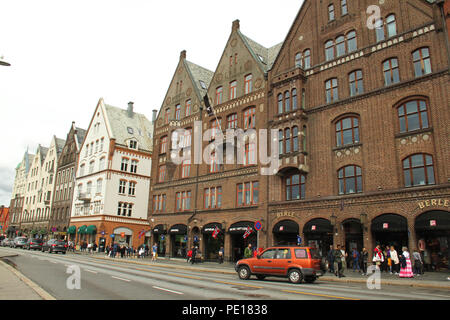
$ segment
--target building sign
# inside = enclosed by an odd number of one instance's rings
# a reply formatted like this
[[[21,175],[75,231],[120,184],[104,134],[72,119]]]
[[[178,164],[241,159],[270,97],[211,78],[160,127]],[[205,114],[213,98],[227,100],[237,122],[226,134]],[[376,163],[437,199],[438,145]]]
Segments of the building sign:
[[[420,209],[424,209],[428,207],[448,207],[450,206],[450,202],[449,200],[437,199],[430,199],[432,200],[427,200],[418,202],[418,205]]]
[[[387,223],[383,223],[383,229],[388,229],[389,228],[389,224]]]
[[[279,231],[283,231],[284,230],[284,226],[280,226],[279,229]]]
[[[430,220],[430,226],[436,226],[437,224],[436,225],[436,220]]]
[[[275,215],[277,215],[277,218],[286,217],[290,217],[294,218],[295,217],[295,213],[294,212],[282,211],[284,212],[279,212]]]
[[[316,225],[312,225],[311,230],[314,231],[316,230]]]

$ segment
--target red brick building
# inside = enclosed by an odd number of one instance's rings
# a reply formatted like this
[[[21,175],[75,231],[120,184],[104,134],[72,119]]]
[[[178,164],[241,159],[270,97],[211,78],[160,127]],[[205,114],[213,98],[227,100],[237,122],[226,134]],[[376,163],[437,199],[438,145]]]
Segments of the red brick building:
[[[296,243],[300,240],[305,244],[318,246],[325,255],[330,245],[343,244],[348,249],[365,247],[371,252],[376,244],[425,249],[424,253],[437,268],[447,266],[450,239],[449,190],[449,57],[446,18],[439,4],[424,0],[406,1],[387,0],[375,7],[368,1],[320,1],[305,0],[282,45],[267,49],[241,34],[238,21],[234,22],[232,31],[216,72],[189,72],[195,65],[186,63],[183,53],[162,107],[155,130],[151,194],[153,201],[149,215],[155,238],[164,252],[173,257],[183,253],[177,249],[196,243],[208,260],[215,258],[214,253],[220,245],[224,246],[226,259],[236,260],[248,242],[264,247],[276,244]],[[170,162],[168,142],[172,131],[178,128],[193,128],[194,119],[200,121],[203,130],[219,125],[223,131],[236,113],[239,127],[245,129],[246,110],[253,107],[256,115],[255,129],[276,129],[280,166],[273,175],[261,175],[262,165],[219,165],[212,173],[207,165],[176,165]],[[205,110],[183,117],[183,106],[190,92],[196,93],[193,104],[202,105],[202,96],[207,92],[218,119],[209,116]],[[243,241],[243,233],[257,221],[262,221],[263,229]],[[257,201],[241,207],[243,197],[253,194],[252,182],[257,182]],[[211,193],[216,195],[220,186],[221,206],[210,209]],[[251,93],[245,94],[246,78],[251,73],[255,85]],[[211,241],[211,231],[219,227],[222,238]],[[203,92],[197,87],[200,79],[206,84]],[[182,205],[187,198],[190,206],[186,209]],[[191,147],[196,155],[194,140]],[[209,141],[200,144],[205,148]]]
[[[0,209],[0,235],[7,235],[7,231],[9,223],[9,208],[7,207],[1,206]]]

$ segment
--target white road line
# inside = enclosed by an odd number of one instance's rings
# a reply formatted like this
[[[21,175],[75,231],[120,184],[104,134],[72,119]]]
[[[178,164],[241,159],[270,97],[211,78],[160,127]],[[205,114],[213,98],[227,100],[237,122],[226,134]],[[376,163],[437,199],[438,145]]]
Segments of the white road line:
[[[444,295],[435,294],[431,294],[424,292],[411,292],[411,294],[415,294],[423,296],[427,296],[428,298],[428,296],[432,297],[430,296],[437,297],[443,297],[449,299],[450,299],[450,294],[446,296]]]
[[[121,278],[113,276],[110,276],[113,278],[124,281],[129,282],[131,282],[131,280]]]
[[[179,295],[183,295],[184,293],[179,292],[163,288],[159,287],[153,286],[153,288],[160,290],[169,292],[174,293]]]
[[[85,269],[83,270],[91,273],[98,274],[98,272],[87,269]]]

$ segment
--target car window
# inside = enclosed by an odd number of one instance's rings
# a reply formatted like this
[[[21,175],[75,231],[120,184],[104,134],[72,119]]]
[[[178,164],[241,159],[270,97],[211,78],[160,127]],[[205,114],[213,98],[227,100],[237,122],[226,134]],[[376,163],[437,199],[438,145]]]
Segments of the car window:
[[[320,253],[318,249],[313,248],[311,249],[310,250],[311,258],[314,259],[321,259],[321,257]]]
[[[305,259],[307,258],[307,254],[306,249],[295,249],[295,257],[298,259]]]
[[[268,250],[264,252],[261,256],[262,259],[274,259],[274,258],[276,251],[275,249],[270,249],[272,250]]]
[[[289,259],[291,258],[291,254],[290,250],[286,248],[287,249],[279,249],[277,250],[276,259]]]
[[[56,244],[61,245],[65,245],[65,242],[63,241],[55,241]]]

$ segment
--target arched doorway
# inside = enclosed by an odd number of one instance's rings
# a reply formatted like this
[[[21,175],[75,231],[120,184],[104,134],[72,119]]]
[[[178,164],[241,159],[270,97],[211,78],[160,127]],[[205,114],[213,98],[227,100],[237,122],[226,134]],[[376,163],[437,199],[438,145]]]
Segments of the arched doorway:
[[[355,248],[359,252],[361,252],[363,247],[363,228],[360,219],[351,218],[346,220],[342,224],[343,228],[345,237],[345,248],[349,255]]]
[[[224,233],[223,229],[222,224],[218,223],[211,223],[204,226],[202,230],[203,238],[205,246],[204,245],[205,251],[205,260],[211,260],[218,261],[218,253],[221,246],[224,246]],[[215,239],[213,236],[213,234],[217,227],[218,231]]]
[[[126,245],[131,246],[132,244],[132,237],[133,233],[131,229],[124,227],[120,227],[113,230],[114,237],[114,242],[116,242],[120,245]],[[92,229],[96,226],[90,226],[91,230]]]
[[[408,246],[408,232],[407,219],[399,215],[395,214],[384,214],[379,216],[372,220],[371,229],[372,234],[375,245],[380,244],[382,249],[388,246],[394,246],[397,252],[402,252],[401,250],[403,246]]]
[[[228,231],[231,237],[232,259],[233,261],[237,261],[243,258],[245,249],[250,243],[253,249],[257,247],[257,233],[254,229],[254,222],[245,221],[241,221],[231,225]],[[244,235],[249,227],[252,231],[248,237],[244,238]]]
[[[187,226],[183,224],[179,224],[172,226],[169,230],[169,234],[171,238],[171,257],[181,258],[185,258],[186,256],[187,236]]]
[[[298,241],[299,229],[299,225],[295,221],[289,220],[284,220],[279,222],[275,225],[273,229],[274,241],[274,245],[297,245]]]
[[[310,221],[305,224],[303,231],[305,238],[305,245],[318,248],[320,253],[322,257],[326,257],[328,251],[333,244],[333,228],[330,221],[326,219],[321,218],[317,218]]]
[[[450,212],[439,210],[432,210],[424,213],[418,216],[415,221],[415,230],[418,241],[418,247],[421,252],[425,266],[429,270],[436,270],[449,269],[450,251]]]

